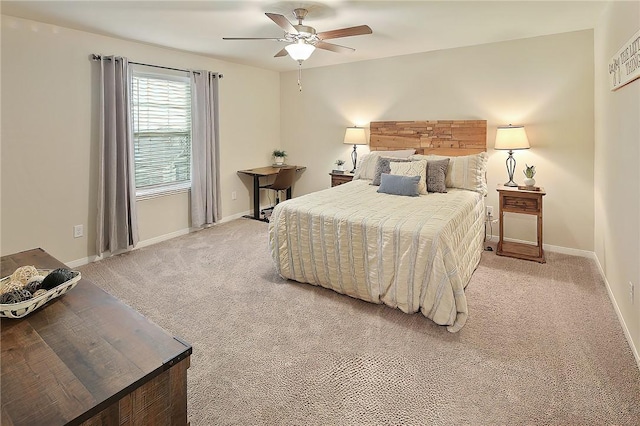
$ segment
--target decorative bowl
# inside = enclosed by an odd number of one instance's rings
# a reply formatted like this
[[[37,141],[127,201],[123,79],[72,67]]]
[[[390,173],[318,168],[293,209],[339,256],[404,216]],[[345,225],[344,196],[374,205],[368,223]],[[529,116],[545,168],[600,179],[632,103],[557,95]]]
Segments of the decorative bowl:
[[[38,296],[21,302],[9,304],[0,304],[0,317],[13,318],[21,318],[36,310],[50,301],[64,294],[73,288],[81,280],[81,275],[79,271],[71,271],[74,275],[72,278],[62,283]],[[51,269],[38,269],[39,275],[46,276],[53,270]],[[0,288],[2,288],[6,282],[10,280],[12,276],[8,276],[0,279]]]

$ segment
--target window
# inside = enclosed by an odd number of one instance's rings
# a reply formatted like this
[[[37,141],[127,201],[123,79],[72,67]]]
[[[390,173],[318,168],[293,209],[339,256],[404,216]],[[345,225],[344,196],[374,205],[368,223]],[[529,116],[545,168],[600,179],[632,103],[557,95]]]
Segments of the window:
[[[190,187],[191,175],[191,97],[190,82],[187,77],[143,73],[134,71],[132,78],[132,105],[136,196],[145,197],[185,190]]]

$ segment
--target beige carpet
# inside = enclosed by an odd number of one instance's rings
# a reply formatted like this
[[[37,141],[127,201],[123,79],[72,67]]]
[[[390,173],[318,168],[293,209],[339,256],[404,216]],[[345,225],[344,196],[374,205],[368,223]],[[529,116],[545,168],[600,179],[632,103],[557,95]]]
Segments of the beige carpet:
[[[419,314],[410,315],[379,305],[363,302],[314,286],[285,281],[275,274],[267,247],[267,223],[241,219],[80,268],[83,275],[169,331],[193,344],[192,365],[188,373],[189,415],[192,425],[258,424],[337,425],[372,424],[509,424],[640,425],[640,374],[593,261],[549,252],[547,265],[496,256],[494,252],[486,252],[467,289],[470,315],[465,327],[454,335]]]

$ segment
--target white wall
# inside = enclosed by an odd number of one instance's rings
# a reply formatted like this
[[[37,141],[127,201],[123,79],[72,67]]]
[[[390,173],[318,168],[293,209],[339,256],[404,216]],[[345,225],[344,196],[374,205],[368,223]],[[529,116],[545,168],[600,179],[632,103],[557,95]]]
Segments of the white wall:
[[[252,187],[251,180],[237,176],[236,170],[269,164],[271,148],[280,144],[279,73],[209,58],[11,17],[3,15],[1,32],[2,138],[1,177],[2,227],[1,250],[3,255],[40,246],[65,263],[95,255],[97,152],[97,128],[96,63],[88,60],[91,53],[123,55],[133,61],[180,68],[203,69],[224,73],[220,85],[220,115],[222,216],[227,217],[249,211]],[[141,241],[148,240],[187,229],[189,225],[188,193],[138,202]],[[72,228],[76,224],[84,224],[86,237],[73,239]],[[231,191],[237,191],[237,200],[231,200]]]
[[[607,7],[596,26],[594,38],[595,66],[595,253],[603,271],[615,303],[626,326],[637,357],[640,352],[640,137],[640,78],[612,93],[609,88],[608,62],[618,50],[640,27],[640,2],[612,2]],[[635,301],[630,301],[628,282],[635,283]]]
[[[544,199],[544,240],[546,244],[593,252],[593,163],[594,159],[593,100],[593,31],[581,31],[571,33],[410,55],[307,70],[302,71],[303,93],[297,92],[297,72],[282,73],[281,77],[282,137],[290,156],[289,161],[309,167],[296,184],[294,193],[301,194],[328,187],[331,183],[328,174],[337,158],[350,161],[349,152],[353,148],[342,144],[345,128],[354,124],[365,125],[372,121],[442,119],[486,119],[488,123],[488,152],[490,156],[488,173],[489,193],[486,204],[498,207],[496,185],[507,181],[506,152],[492,150],[496,126],[509,123],[525,125],[532,149],[514,153],[517,161],[516,182],[522,182],[525,163],[536,165],[536,184],[545,187],[547,194]],[[506,236],[535,242],[535,221],[531,216],[514,215],[506,219]],[[335,54],[330,52],[318,51],[313,54]],[[361,155],[367,151],[366,147],[359,147]]]

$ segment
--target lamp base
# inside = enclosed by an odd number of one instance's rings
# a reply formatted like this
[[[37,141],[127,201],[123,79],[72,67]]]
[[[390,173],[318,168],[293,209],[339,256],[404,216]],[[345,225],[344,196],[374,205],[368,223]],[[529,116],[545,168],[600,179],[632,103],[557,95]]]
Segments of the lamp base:
[[[518,187],[517,183],[515,183],[513,179],[516,163],[515,159],[513,156],[513,151],[509,149],[508,153],[508,157],[506,161],[506,165],[508,173],[509,180],[508,182],[504,184],[504,186],[509,187]]]
[[[353,146],[353,150],[351,154],[352,161],[353,165],[353,169],[351,172],[351,173],[355,173],[357,162],[357,146],[355,143]]]

